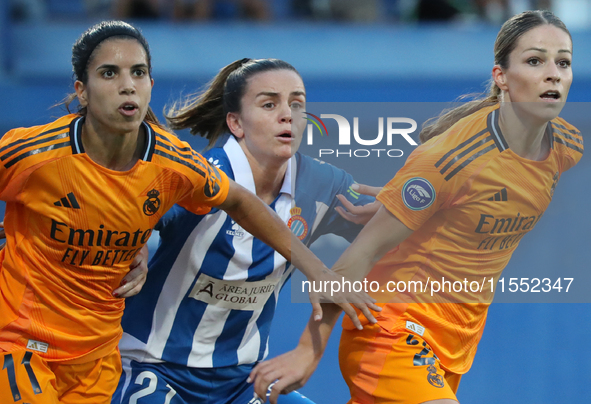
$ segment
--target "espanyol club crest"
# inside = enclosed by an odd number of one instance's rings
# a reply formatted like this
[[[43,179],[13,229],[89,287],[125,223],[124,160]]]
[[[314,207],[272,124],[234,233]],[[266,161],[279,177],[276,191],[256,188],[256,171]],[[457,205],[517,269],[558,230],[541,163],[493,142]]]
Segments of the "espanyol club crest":
[[[432,205],[435,199],[435,190],[428,180],[420,177],[416,177],[407,181],[404,185],[402,191],[402,198],[405,205],[412,210],[422,210],[427,208]]]
[[[306,236],[308,232],[308,225],[304,218],[300,216],[302,209],[295,206],[290,210],[291,217],[288,222],[287,225],[291,230],[294,235],[300,240],[303,240]]]

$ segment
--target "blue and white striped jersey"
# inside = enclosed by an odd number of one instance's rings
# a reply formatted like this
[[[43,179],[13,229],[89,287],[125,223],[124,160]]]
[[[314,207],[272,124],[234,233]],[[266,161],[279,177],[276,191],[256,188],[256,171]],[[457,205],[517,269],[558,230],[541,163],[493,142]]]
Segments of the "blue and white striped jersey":
[[[141,293],[127,300],[122,323],[124,334],[120,343],[121,354],[139,362],[170,362],[191,367],[206,368],[252,363],[264,359],[268,350],[268,336],[279,292],[293,270],[283,257],[269,247],[246,232],[221,210],[213,209],[209,214],[198,216],[176,205],[161,219],[156,228],[160,233],[160,244],[150,263],[148,277]],[[352,203],[362,205],[373,201],[373,198],[358,194],[348,188],[355,182],[349,174],[333,166],[297,153],[290,161],[280,194],[271,206],[301,240],[308,245],[323,234],[334,233],[351,241],[361,228],[340,217],[334,209],[339,203],[335,195],[344,194]],[[224,147],[211,149],[203,155],[238,183],[255,193],[254,179],[246,157],[234,137],[230,136]]]

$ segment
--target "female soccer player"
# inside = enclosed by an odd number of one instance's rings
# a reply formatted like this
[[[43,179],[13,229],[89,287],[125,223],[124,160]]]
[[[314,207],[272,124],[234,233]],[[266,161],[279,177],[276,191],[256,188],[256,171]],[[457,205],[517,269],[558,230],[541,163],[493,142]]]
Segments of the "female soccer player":
[[[244,230],[223,212],[214,210],[205,215],[196,215],[180,207],[174,207],[161,220],[156,229],[160,230],[161,243],[150,264],[150,274],[142,292],[128,301],[123,320],[124,335],[120,345],[125,370],[112,403],[134,403],[140,396],[145,403],[185,403],[254,403],[252,385],[245,382],[254,365],[266,356],[269,331],[279,292],[294,269],[285,260]],[[273,59],[243,59],[230,64],[220,71],[203,94],[188,99],[169,112],[169,125],[176,129],[191,128],[191,133],[207,137],[213,146],[224,133],[231,132],[225,143],[206,152],[204,156],[240,184],[254,192],[278,214],[307,245],[326,233],[338,234],[352,240],[362,227],[341,218],[334,208],[339,204],[337,195],[350,195],[349,188],[354,185],[352,177],[343,171],[297,153],[306,121],[303,114],[306,98],[304,83],[294,67],[284,61]],[[284,403],[310,403],[294,391],[284,399]],[[358,205],[373,203],[375,199],[354,193],[359,199],[349,196],[350,201]]]
[[[380,290],[386,290],[389,282],[403,280],[428,285],[427,279],[447,280],[450,285],[465,280],[497,280],[523,235],[533,228],[548,206],[560,176],[580,160],[583,150],[583,140],[578,131],[558,116],[565,104],[572,80],[572,39],[565,25],[549,11],[528,11],[513,17],[502,26],[495,44],[495,65],[492,71],[492,85],[489,96],[448,112],[423,129],[421,136],[422,145],[413,152],[403,167],[376,198],[384,204],[334,266],[343,273],[370,272],[369,279],[380,283]],[[385,303],[376,323],[357,332],[345,318],[340,348],[340,366],[352,397],[350,403],[457,403],[456,393],[461,377],[471,366],[483,329],[492,294],[489,286],[481,294],[465,289],[456,295],[448,291],[431,294],[386,292],[377,294],[378,302]],[[313,371],[339,312],[326,307],[322,324],[310,322],[296,350],[258,366],[252,373],[256,392],[264,392],[269,383],[278,379],[273,394],[300,386]]]
[[[6,201],[5,231],[7,242],[0,254],[0,353],[3,364],[0,380],[0,402],[57,403],[109,403],[122,369],[117,345],[122,332],[120,325],[124,302],[112,295],[113,288],[118,285],[133,259],[148,239],[160,217],[176,203],[196,213],[205,214],[214,206],[225,211],[239,224],[287,258],[297,262],[312,277],[336,277],[296,239],[280,218],[254,195],[232,181],[184,143],[158,126],[149,109],[152,85],[150,53],[146,40],[137,29],[123,22],[103,22],[92,27],[74,44],[72,59],[76,80],[74,85],[81,108],[78,113],[65,116],[48,125],[10,130],[0,141],[0,198]]]

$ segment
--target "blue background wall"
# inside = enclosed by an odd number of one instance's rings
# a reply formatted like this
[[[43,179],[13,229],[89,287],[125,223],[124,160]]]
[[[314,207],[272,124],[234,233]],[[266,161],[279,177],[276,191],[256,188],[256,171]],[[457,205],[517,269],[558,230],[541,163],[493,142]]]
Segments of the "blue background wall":
[[[289,61],[299,69],[305,80],[309,101],[447,102],[462,94],[482,90],[492,67],[492,46],[498,27],[466,26],[453,27],[323,26],[313,24],[165,26],[139,23],[151,44],[155,83],[152,105],[156,113],[182,92],[190,93],[202,85],[227,63],[243,57],[276,57]],[[462,379],[459,396],[461,403],[589,403],[591,353],[587,345],[591,334],[591,315],[588,304],[492,304],[488,323],[472,370]],[[59,108],[48,109],[72,90],[70,59],[71,45],[89,23],[70,23],[8,26],[0,10],[0,132],[14,127],[41,124],[63,113]],[[552,204],[535,230],[525,238],[505,273],[506,278],[519,269],[550,271],[558,277],[587,272],[590,267],[589,229],[591,221],[587,206],[591,196],[588,183],[591,178],[591,166],[585,157],[578,166],[561,179]],[[301,391],[319,403],[345,403],[349,393],[338,371],[337,352],[339,331],[337,327],[318,370]],[[294,348],[310,312],[310,305],[291,303],[289,289],[282,294],[271,337],[271,357]],[[591,32],[574,32],[574,83],[568,101],[589,102],[591,89]],[[343,247],[333,239],[318,241],[315,250],[329,261],[336,259],[333,249]],[[181,133],[184,138],[199,148],[204,144]]]

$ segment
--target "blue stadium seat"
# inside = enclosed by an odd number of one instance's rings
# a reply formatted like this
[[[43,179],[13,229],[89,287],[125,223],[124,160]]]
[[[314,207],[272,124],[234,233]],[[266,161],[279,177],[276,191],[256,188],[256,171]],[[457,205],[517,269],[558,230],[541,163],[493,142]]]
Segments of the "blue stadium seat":
[[[51,20],[68,20],[72,18],[86,18],[87,16],[84,0],[46,0],[48,17]]]

